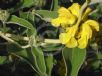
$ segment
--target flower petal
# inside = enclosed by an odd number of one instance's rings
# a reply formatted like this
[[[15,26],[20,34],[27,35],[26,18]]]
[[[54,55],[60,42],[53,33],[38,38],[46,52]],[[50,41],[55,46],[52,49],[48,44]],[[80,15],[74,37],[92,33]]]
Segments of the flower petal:
[[[71,15],[71,12],[67,9],[65,7],[61,7],[58,11],[59,15],[62,16],[66,16]]]
[[[87,47],[88,43],[88,38],[85,36],[81,37],[78,41],[78,48],[83,49]]]
[[[88,20],[84,23],[87,24],[97,31],[99,31],[99,23],[97,21],[93,20]]]
[[[79,15],[80,9],[80,5],[77,3],[73,3],[72,6],[71,6],[68,8],[71,12],[72,14],[78,17]]]
[[[62,44],[66,44],[69,40],[70,39],[67,33],[61,33],[59,36],[59,38]]]
[[[84,36],[82,35],[89,37],[87,38],[92,38],[92,31],[91,27],[87,24],[84,23],[82,26],[81,36]]]
[[[76,25],[73,25],[73,26],[66,28],[66,31],[68,35],[74,37],[77,32],[78,28]]]
[[[68,42],[66,45],[66,47],[71,48],[73,48],[77,46],[78,44],[77,45],[77,41],[73,36]]]
[[[51,22],[52,25],[56,27],[59,27],[61,23],[60,24],[60,19],[58,18],[54,19],[52,19]]]
[[[51,24],[56,27],[62,26],[63,27],[67,26],[74,23],[75,21],[75,17],[69,17],[71,18],[65,17],[59,17],[55,19],[53,19],[51,20]]]

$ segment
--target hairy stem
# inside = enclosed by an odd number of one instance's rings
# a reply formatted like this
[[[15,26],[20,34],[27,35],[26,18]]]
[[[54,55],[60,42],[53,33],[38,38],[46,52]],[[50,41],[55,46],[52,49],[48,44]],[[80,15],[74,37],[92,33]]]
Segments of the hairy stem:
[[[44,42],[47,43],[52,43],[56,44],[61,43],[59,39],[45,39]]]
[[[24,46],[22,46],[15,41],[10,38],[6,36],[5,35],[5,34],[0,31],[0,37],[1,37],[9,42],[13,43],[14,44],[15,44],[21,48],[28,48],[30,45],[29,44]]]

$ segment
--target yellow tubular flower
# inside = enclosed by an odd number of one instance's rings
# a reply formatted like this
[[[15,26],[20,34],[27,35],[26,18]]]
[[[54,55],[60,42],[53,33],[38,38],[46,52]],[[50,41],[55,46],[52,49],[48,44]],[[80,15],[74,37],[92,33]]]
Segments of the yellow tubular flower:
[[[77,18],[79,16],[80,10],[80,5],[77,3],[72,3],[74,4],[67,9],[70,10],[72,14],[76,16]]]
[[[51,20],[51,24],[56,27],[62,26],[63,27],[74,24],[76,20],[76,17],[75,16],[71,14],[69,10],[63,7],[61,7],[58,11],[59,15],[58,18],[54,19]]]
[[[99,23],[94,20],[88,20],[84,23],[88,25],[97,31],[99,31]]]
[[[76,33],[78,28],[77,27],[76,25],[73,26],[68,28],[67,33],[63,33],[59,35],[59,38],[62,44],[65,44],[68,48],[72,48],[77,46],[77,40],[75,38]]]
[[[78,47],[82,49],[87,47],[88,41],[88,40],[92,38],[92,30],[90,26],[88,24],[84,23],[82,26],[81,33],[80,34],[80,38],[78,40]]]

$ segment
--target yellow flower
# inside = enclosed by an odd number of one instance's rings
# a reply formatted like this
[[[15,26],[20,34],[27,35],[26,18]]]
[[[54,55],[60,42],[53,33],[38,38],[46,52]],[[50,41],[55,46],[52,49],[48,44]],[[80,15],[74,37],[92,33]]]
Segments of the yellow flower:
[[[75,37],[77,30],[78,29],[76,25],[73,26],[68,28],[67,32],[65,33],[61,33],[59,36],[59,38],[62,44],[65,44],[68,48],[72,48],[77,46],[77,39],[76,41]]]
[[[63,7],[61,7],[58,11],[59,15],[58,18],[54,19],[51,20],[51,24],[56,27],[62,26],[63,27],[74,24],[76,20],[76,17],[75,16],[71,14],[69,10]]]
[[[78,40],[78,47],[82,49],[87,47],[89,39],[93,38],[92,37],[92,30],[95,29],[97,31],[99,31],[99,26],[98,22],[97,22],[93,20],[87,20],[82,26],[81,33],[80,34],[80,38]]]
[[[73,3],[72,6],[71,6],[67,9],[70,10],[72,14],[78,17],[80,12],[80,5],[77,3]]]
[[[88,44],[88,40],[91,39],[92,35],[92,30],[90,26],[86,24],[84,24],[83,23],[82,28],[80,35],[80,38],[78,40],[78,47],[82,49],[82,48],[86,48],[87,44]]]
[[[66,46],[66,47],[71,48],[77,47],[81,49],[86,48],[88,44],[90,39],[91,39],[93,34],[92,35],[93,31],[99,31],[99,23],[94,20],[87,20],[88,18],[88,14],[93,10],[90,8],[88,8],[85,10],[86,9],[82,10],[86,12],[82,13],[82,15],[80,15],[80,9],[81,9],[79,4],[77,3],[75,3],[67,9],[63,7],[62,7],[58,10],[58,14],[59,14],[57,18],[53,19],[52,18],[51,24],[56,27],[57,27],[61,26],[62,28],[62,29],[66,30],[62,33],[60,33],[59,38],[60,42]],[[85,21],[87,22],[84,22]]]

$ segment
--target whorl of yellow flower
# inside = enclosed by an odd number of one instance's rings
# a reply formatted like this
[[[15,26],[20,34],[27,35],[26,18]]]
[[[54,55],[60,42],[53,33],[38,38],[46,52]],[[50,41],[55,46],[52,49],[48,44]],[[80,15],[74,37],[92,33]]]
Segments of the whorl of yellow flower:
[[[75,25],[74,25],[71,27],[69,27],[67,28],[65,33],[61,33],[59,36],[59,38],[62,44],[64,44],[69,48],[79,47],[81,49],[86,48],[88,44],[89,39],[93,38],[92,37],[92,33],[94,28],[96,31],[99,31],[99,25],[96,21],[92,20],[87,20],[86,22],[82,24],[80,30],[79,28],[79,33],[78,31],[78,27]]]
[[[58,18],[54,19],[53,18],[51,22],[53,26],[58,27],[60,26],[66,30],[62,33],[60,33],[59,38],[60,42],[66,46],[66,47],[70,48],[79,47],[81,49],[86,48],[90,39],[92,38],[92,34],[94,30],[97,31],[99,31],[99,23],[94,20],[88,20],[88,15],[92,10],[91,8],[87,8],[83,14],[80,16],[82,16],[81,18],[82,22],[80,20],[81,19],[78,19],[80,15],[80,5],[77,3],[75,3],[67,9],[63,7],[61,7],[58,11],[59,15]],[[81,22],[77,22],[79,21],[80,21]],[[72,26],[69,26],[70,25]]]

